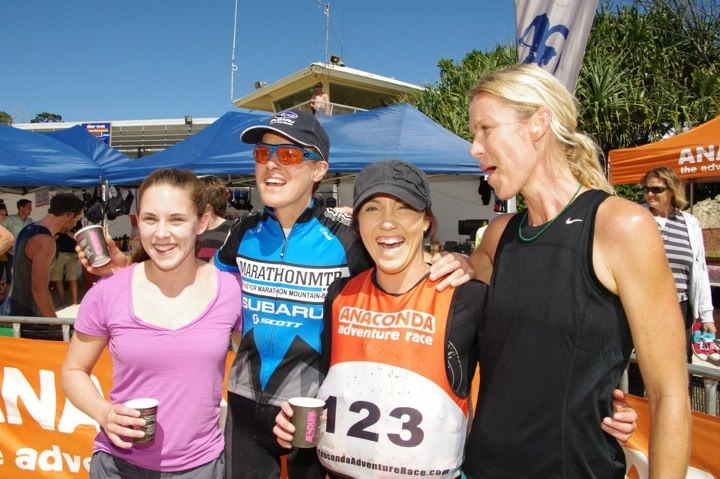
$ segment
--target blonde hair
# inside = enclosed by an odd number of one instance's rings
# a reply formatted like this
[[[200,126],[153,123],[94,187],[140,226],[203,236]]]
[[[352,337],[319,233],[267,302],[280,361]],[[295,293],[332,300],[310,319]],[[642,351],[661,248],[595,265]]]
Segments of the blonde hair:
[[[642,178],[640,183],[643,187],[647,187],[647,180],[651,178],[655,178],[665,182],[673,194],[671,201],[673,208],[677,210],[682,210],[687,206],[688,202],[684,184],[680,178],[676,175],[675,171],[668,167],[659,167],[648,170]]]
[[[545,108],[552,112],[550,128],[557,145],[564,156],[575,179],[585,187],[602,190],[614,195],[614,190],[607,181],[600,160],[602,152],[596,142],[588,135],[577,131],[577,111],[576,100],[556,78],[536,65],[521,64],[489,73],[483,76],[467,95],[470,102],[478,95],[484,93],[492,95],[504,101],[523,118],[528,119],[541,108]]]

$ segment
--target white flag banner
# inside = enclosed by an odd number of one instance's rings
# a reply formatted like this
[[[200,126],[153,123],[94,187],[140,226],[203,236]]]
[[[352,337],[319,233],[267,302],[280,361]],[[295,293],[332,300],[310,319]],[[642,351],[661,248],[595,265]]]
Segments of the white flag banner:
[[[554,75],[570,92],[574,92],[598,0],[515,0],[516,30],[516,39],[518,47],[519,63],[535,63]]]

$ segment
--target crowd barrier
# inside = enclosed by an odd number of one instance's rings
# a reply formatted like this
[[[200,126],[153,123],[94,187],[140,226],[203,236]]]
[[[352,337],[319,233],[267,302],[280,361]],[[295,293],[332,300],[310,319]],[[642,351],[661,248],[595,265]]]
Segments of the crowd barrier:
[[[690,378],[689,391],[693,411],[703,412],[710,415],[716,416],[720,416],[720,399],[718,396],[718,384],[720,380],[720,370],[716,367],[710,367],[694,364],[688,364],[688,370]],[[628,392],[637,396],[645,397],[645,390],[637,363],[636,354],[632,354],[630,360],[630,364],[622,377],[620,386],[623,391]]]
[[[66,398],[60,386],[60,369],[68,346],[67,342],[0,337],[0,478],[17,479],[68,479],[87,478],[93,439],[99,429],[97,423],[73,406]],[[693,436],[691,466],[686,477],[694,479],[720,478],[720,418],[694,411],[692,420]],[[648,449],[649,417],[647,402],[642,398],[630,395],[628,400],[639,413],[638,429],[624,449],[628,466],[627,476],[631,479],[644,479],[648,477],[647,460]],[[111,362],[107,349],[101,356],[93,372],[94,381],[99,390],[106,396],[111,386]],[[16,318],[0,317],[0,323],[18,320]],[[226,372],[235,354],[229,351]],[[67,324],[72,324],[73,320],[58,320]]]

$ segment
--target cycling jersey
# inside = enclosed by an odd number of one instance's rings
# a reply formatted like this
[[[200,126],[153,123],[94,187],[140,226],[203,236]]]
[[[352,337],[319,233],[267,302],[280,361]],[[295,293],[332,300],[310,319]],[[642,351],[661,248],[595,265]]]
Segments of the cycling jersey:
[[[321,335],[323,328],[323,303],[328,287],[335,279],[355,274],[370,267],[371,263],[359,239],[352,229],[350,217],[318,205],[313,202],[298,219],[287,236],[270,207],[252,214],[234,226],[226,242],[216,255],[215,262],[221,270],[240,272],[243,282],[243,337],[228,379],[228,391],[264,404],[278,405],[285,399],[296,396],[315,396],[323,377],[318,363],[321,352]]]

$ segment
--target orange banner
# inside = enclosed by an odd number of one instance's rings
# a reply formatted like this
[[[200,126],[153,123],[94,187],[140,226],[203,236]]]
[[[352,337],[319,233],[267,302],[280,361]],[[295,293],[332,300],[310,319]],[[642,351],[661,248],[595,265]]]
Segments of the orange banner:
[[[60,368],[69,343],[0,337],[0,479],[37,479],[42,478],[65,479],[87,478],[93,440],[99,427],[92,420],[66,400],[60,385]],[[720,478],[720,418],[693,412],[693,439],[690,469],[687,478]],[[630,395],[629,402],[639,412],[638,428],[625,449],[629,479],[643,479],[648,477],[647,464],[649,417],[647,401]],[[106,398],[111,384],[111,364],[109,354],[105,350],[92,373],[98,387]],[[226,373],[234,358],[234,353],[229,353],[226,365]],[[474,385],[478,383],[476,374]]]
[[[686,478],[699,479],[707,479],[720,478],[720,419],[714,416],[693,412],[692,423],[692,444],[690,466]],[[624,449],[626,457],[628,479],[644,479],[648,477],[648,464],[647,460],[650,422],[648,406],[645,399],[634,396],[628,396],[628,401],[639,413],[638,428]]]
[[[69,343],[60,342],[0,337],[0,463],[0,479],[37,479],[42,478],[65,479],[87,478],[94,437],[98,430],[97,424],[67,401],[60,384],[60,369]],[[111,385],[111,362],[109,354],[105,349],[93,371],[96,384],[106,398]],[[226,372],[234,357],[234,353],[228,353]]]
[[[679,178],[685,181],[692,180],[708,182],[715,182],[720,181],[720,116],[692,129],[668,138],[633,148],[616,149],[609,152],[609,178],[612,185],[629,184],[637,184],[649,169],[663,166],[671,168]]]

